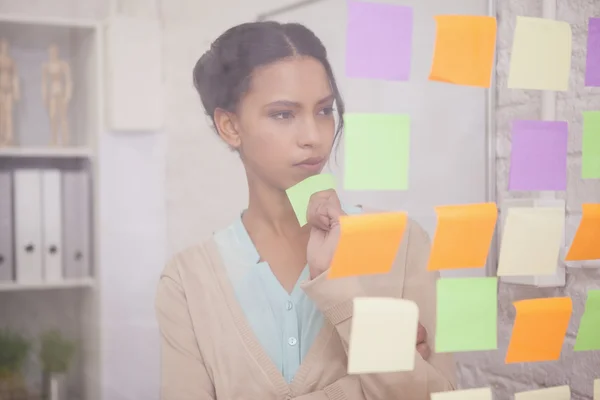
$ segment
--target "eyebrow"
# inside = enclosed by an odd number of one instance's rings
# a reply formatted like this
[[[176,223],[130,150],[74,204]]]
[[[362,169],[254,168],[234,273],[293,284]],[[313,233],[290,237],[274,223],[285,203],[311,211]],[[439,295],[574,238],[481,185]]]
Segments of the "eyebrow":
[[[265,107],[278,106],[283,106],[296,108],[300,108],[302,107],[301,103],[296,102],[288,100],[279,100],[267,104]],[[317,102],[317,105],[320,105],[333,101],[335,97],[332,93],[326,97],[322,99]]]

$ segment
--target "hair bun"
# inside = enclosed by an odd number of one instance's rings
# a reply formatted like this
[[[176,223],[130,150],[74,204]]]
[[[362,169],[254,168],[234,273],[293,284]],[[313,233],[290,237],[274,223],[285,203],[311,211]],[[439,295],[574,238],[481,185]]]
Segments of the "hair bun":
[[[251,76],[256,68],[296,55],[312,57],[322,64],[332,85],[340,118],[338,133],[343,125],[342,117],[344,108],[323,44],[308,28],[299,24],[282,24],[272,21],[246,23],[232,27],[215,40],[197,62],[193,70],[193,80],[207,114],[214,121],[214,115],[217,108],[233,112],[244,94],[249,88]]]

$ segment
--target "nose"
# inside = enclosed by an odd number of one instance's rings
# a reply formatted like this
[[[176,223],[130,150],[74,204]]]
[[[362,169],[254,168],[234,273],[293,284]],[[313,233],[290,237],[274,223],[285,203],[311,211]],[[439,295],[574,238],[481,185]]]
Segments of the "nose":
[[[314,117],[307,117],[304,124],[303,124],[298,136],[298,145],[303,148],[310,147],[318,147],[322,139],[322,136],[319,127],[318,123]]]

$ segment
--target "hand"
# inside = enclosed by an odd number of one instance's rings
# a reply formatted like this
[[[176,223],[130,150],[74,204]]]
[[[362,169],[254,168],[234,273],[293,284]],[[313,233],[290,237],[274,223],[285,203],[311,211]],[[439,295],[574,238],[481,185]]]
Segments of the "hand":
[[[419,322],[418,326],[417,337],[416,349],[425,361],[428,359],[431,353],[431,350],[428,345],[427,340],[427,331]]]
[[[307,219],[310,230],[310,234],[307,249],[307,261],[310,273],[310,279],[314,279],[328,269],[336,249],[340,234],[339,216],[345,215],[342,209],[339,199],[336,193],[333,189],[318,192],[313,194],[310,199],[307,212]]]

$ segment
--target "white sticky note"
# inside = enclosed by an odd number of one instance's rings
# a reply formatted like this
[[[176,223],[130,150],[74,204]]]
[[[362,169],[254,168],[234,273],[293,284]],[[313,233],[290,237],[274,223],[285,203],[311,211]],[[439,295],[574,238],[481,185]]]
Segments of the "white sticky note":
[[[508,209],[501,245],[497,276],[524,276],[551,275],[555,273],[558,263],[559,254],[564,232],[565,212],[563,208],[546,207],[528,208],[513,207]]]
[[[402,299],[388,298],[355,298],[348,357],[348,374],[379,373],[403,371],[410,371],[414,369],[419,312],[418,307],[414,302]]]
[[[431,400],[493,400],[492,392],[490,388],[479,388],[475,389],[471,389],[446,392],[431,393]]]
[[[518,393],[515,394],[515,400],[571,400],[571,396],[570,387],[567,385],[561,386],[548,388]]]
[[[540,18],[517,16],[513,42],[508,80],[508,89],[526,89],[564,91],[568,90],[572,48],[572,33],[571,26],[566,22]]]
[[[600,379],[596,379],[595,381],[594,379],[593,390],[593,399],[596,400],[600,400]]]

